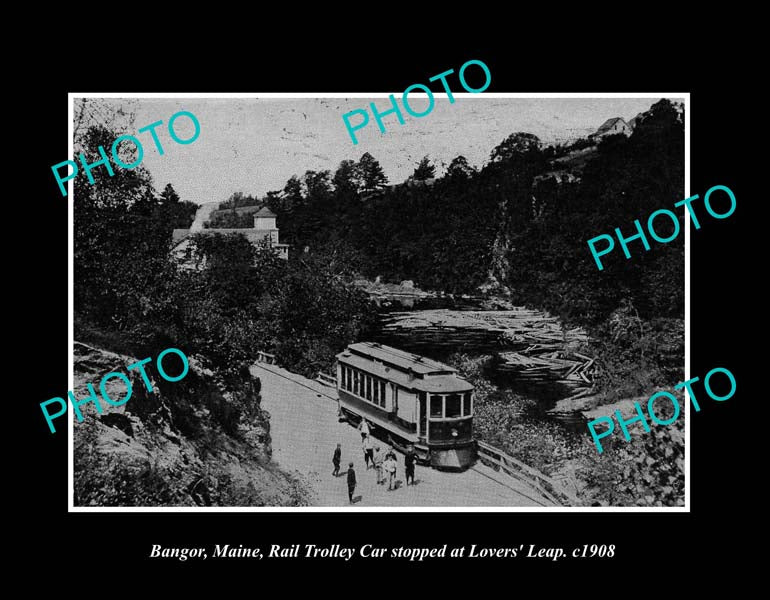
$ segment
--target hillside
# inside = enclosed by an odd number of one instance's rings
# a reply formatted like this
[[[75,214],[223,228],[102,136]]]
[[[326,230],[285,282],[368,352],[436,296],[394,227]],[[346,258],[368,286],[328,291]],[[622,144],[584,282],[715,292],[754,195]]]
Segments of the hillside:
[[[103,415],[97,415],[92,406],[83,409],[85,418],[82,423],[75,422],[74,457],[75,506],[294,506],[308,504],[310,493],[304,485],[272,464],[269,415],[260,408],[260,380],[251,376],[238,382],[222,380],[203,367],[198,359],[190,356],[190,372],[181,382],[170,383],[148,371],[155,393],[147,392],[137,369],[128,373],[133,384],[133,396],[124,406],[116,407],[106,406]],[[125,366],[137,362],[136,358],[75,342],[75,397],[87,397],[87,382],[98,382],[105,373],[125,370]],[[123,385],[114,378],[107,386],[108,393]],[[125,396],[125,388],[114,390],[113,398]]]

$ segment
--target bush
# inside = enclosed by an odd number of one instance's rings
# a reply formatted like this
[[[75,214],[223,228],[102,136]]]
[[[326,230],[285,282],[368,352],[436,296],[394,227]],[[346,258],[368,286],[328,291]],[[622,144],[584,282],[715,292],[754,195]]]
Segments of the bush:
[[[510,391],[497,389],[484,375],[493,363],[495,358],[489,356],[473,358],[463,354],[455,354],[448,359],[450,363],[458,368],[461,374],[473,383],[475,396],[474,413],[474,436],[498,448],[504,452],[547,474],[551,473],[561,461],[567,458],[572,443],[567,435],[563,433],[560,426],[531,418],[537,408],[537,400]]]
[[[615,437],[606,439],[611,441],[603,445],[604,452],[600,455],[592,442],[581,461],[578,475],[588,486],[584,494],[585,502],[609,506],[684,506],[684,420],[683,416],[669,426],[652,425],[651,433],[635,433],[629,441]]]
[[[598,369],[595,381],[599,391],[603,393],[605,402],[639,395],[679,383],[684,373],[684,323],[682,319],[660,318],[649,320],[641,319],[631,303],[626,300],[606,321],[591,332],[593,340],[589,352],[597,357]]]
[[[218,506],[266,506],[271,499],[265,497],[250,480],[245,483],[241,480],[233,477],[229,474],[225,473],[217,476],[217,484],[212,503]],[[292,476],[288,476],[287,482],[289,487],[286,501],[281,503],[286,506],[305,506],[309,505],[307,493],[301,482]]]
[[[507,454],[548,475],[557,470],[563,462],[574,454],[573,446],[577,443],[564,433],[558,424],[521,418],[511,406],[500,402],[484,402],[476,404],[476,411],[474,417],[474,433],[476,437],[496,447]]]
[[[127,464],[124,457],[99,452],[96,445],[98,423],[92,419],[76,425],[74,452],[74,504],[78,506],[167,506],[187,503],[185,492],[171,488],[172,474],[163,469],[155,462],[147,460],[140,463],[135,462]]]

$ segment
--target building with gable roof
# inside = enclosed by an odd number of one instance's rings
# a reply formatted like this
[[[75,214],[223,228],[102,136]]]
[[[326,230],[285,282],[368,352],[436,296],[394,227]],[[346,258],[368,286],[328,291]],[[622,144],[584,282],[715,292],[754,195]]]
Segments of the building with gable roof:
[[[186,260],[189,243],[189,239],[192,234],[198,233],[208,235],[223,235],[231,233],[238,233],[247,238],[249,242],[256,247],[265,240],[281,259],[288,260],[288,253],[289,245],[279,243],[279,230],[276,224],[276,216],[268,207],[264,206],[254,213],[254,227],[250,228],[190,229],[174,229],[172,233],[172,252],[179,260]]]
[[[607,120],[598,128],[596,132],[588,136],[590,140],[598,141],[605,136],[617,134],[630,135],[633,128],[620,117],[615,117]]]

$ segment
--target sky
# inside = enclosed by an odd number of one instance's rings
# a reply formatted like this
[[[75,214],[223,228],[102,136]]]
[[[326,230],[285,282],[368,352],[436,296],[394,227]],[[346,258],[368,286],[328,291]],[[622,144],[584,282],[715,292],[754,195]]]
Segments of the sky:
[[[134,127],[138,129],[161,119],[164,124],[156,129],[166,153],[159,155],[148,132],[138,134],[145,151],[143,163],[152,175],[156,189],[160,192],[170,181],[182,199],[199,204],[224,201],[235,191],[262,197],[267,191],[281,189],[292,174],[302,175],[307,170],[335,170],[343,159],[358,159],[367,151],[379,161],[390,183],[398,183],[407,178],[423,155],[428,155],[439,168],[438,175],[456,155],[463,155],[477,168],[486,163],[493,148],[510,134],[519,131],[533,133],[547,144],[583,136],[595,131],[607,118],[622,117],[627,121],[656,102],[659,98],[501,98],[481,93],[457,95],[451,104],[444,94],[436,94],[433,111],[421,118],[413,118],[402,108],[400,94],[396,94],[405,122],[402,126],[393,113],[382,118],[387,131],[381,134],[371,113],[369,125],[356,132],[359,143],[354,145],[342,118],[343,113],[368,106],[371,101],[383,112],[391,106],[387,97],[353,98],[143,98],[98,100],[115,105],[128,105],[135,113]],[[169,136],[167,125],[169,118],[181,109],[192,112],[200,122],[200,135],[194,142],[184,145],[174,143]],[[191,122],[182,116],[175,124],[178,135],[184,139],[194,131]],[[427,107],[427,99],[415,93],[409,96],[411,108],[420,113]],[[356,115],[350,122],[357,123],[361,115]]]

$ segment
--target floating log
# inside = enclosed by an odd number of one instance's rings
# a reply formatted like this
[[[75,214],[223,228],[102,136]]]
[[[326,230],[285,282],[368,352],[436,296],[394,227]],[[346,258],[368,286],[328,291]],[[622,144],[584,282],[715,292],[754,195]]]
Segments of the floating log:
[[[439,309],[390,313],[381,317],[381,330],[374,340],[418,352],[424,349],[445,348],[460,351],[499,352],[502,360],[498,370],[512,374],[524,381],[559,381],[572,386],[592,384],[585,371],[594,365],[594,359],[580,354],[566,354],[565,348],[588,340],[587,332],[578,327],[568,329],[561,326],[558,319],[543,312],[522,308],[508,310],[474,311]]]

